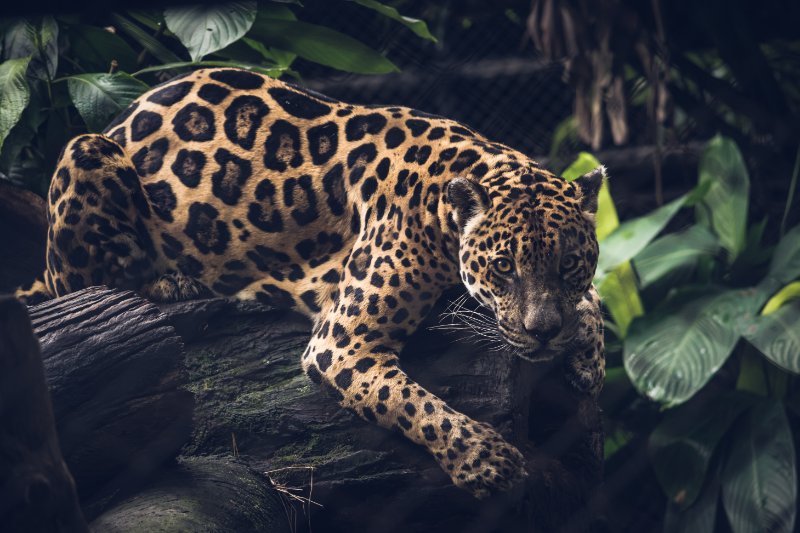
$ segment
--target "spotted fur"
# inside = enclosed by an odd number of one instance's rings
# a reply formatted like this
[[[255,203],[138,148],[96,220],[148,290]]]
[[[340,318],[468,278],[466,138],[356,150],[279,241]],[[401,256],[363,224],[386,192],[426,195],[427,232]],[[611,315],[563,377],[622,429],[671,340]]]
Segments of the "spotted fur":
[[[18,295],[29,300],[62,295],[95,284],[134,289],[154,300],[171,301],[206,295],[229,296],[302,311],[313,320],[313,335],[301,361],[308,378],[330,390],[342,406],[427,448],[457,485],[480,497],[510,486],[525,475],[523,456],[491,427],[457,412],[413,381],[399,368],[398,357],[408,336],[419,326],[445,288],[461,283],[496,316],[499,332],[512,350],[531,360],[563,353],[568,377],[577,388],[596,394],[603,379],[602,322],[591,283],[597,259],[593,217],[602,173],[595,172],[568,184],[519,152],[490,141],[459,123],[401,107],[352,106],[248,71],[206,68],[175,79],[141,96],[101,134],[73,138],[62,154],[49,190],[47,268],[42,279]]]

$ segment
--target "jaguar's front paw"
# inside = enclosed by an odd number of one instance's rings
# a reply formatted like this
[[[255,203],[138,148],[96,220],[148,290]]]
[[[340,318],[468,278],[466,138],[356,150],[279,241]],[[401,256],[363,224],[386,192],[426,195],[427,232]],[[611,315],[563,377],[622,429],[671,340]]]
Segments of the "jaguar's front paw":
[[[467,419],[460,427],[455,427],[448,440],[446,448],[437,455],[442,466],[449,475],[455,485],[468,491],[477,498],[481,499],[500,491],[507,491],[527,476],[524,457],[516,448],[504,440],[502,436],[489,425]]]
[[[567,355],[564,361],[565,365],[565,376],[570,385],[580,392],[597,396],[602,388],[605,376],[604,339],[603,334],[604,326],[598,295],[592,288],[577,306],[577,327],[572,339],[565,351]]]

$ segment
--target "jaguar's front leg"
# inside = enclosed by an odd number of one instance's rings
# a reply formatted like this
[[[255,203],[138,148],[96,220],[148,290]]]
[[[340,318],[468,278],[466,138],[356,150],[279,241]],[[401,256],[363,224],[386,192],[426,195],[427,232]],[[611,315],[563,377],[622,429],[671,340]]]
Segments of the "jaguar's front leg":
[[[599,295],[593,285],[584,295],[576,308],[574,334],[563,351],[564,355],[565,375],[569,383],[577,390],[588,394],[596,398],[602,389],[605,377],[604,336],[604,323]]]
[[[396,429],[413,442],[426,447],[457,486],[464,488],[479,498],[498,490],[506,490],[525,476],[524,459],[518,450],[504,440],[490,425],[476,421],[452,409],[442,400],[413,381],[399,368],[398,359],[404,340],[416,327],[436,295],[415,289],[411,286],[391,287],[390,280],[395,271],[387,266],[383,268],[350,269],[339,287],[339,293],[321,314],[303,359],[304,369],[312,380],[330,388],[343,407],[349,408],[366,420],[387,428]],[[391,290],[379,291],[377,286],[385,286]]]

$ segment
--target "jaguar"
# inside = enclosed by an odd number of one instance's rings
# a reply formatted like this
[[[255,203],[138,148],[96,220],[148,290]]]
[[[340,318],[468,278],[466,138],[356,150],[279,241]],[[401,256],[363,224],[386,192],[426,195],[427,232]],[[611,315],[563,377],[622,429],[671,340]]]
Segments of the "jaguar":
[[[196,70],[155,87],[134,101],[102,134],[83,134],[70,141],[61,153],[48,193],[46,270],[42,276],[16,294],[30,304],[98,284],[137,291],[153,301],[168,302],[212,295],[250,300],[305,313],[314,327],[301,361],[305,374],[364,420],[396,431],[428,450],[456,485],[480,498],[511,487],[526,476],[524,456],[490,425],[461,414],[411,379],[399,366],[399,356],[408,337],[420,326],[444,290],[459,284],[495,319],[497,333],[511,352],[531,361],[561,358],[569,381],[582,393],[597,395],[604,377],[602,319],[592,281],[598,255],[594,219],[605,170],[601,167],[569,183],[520,152],[488,139],[461,123],[404,107],[350,105],[251,71],[225,68]]]

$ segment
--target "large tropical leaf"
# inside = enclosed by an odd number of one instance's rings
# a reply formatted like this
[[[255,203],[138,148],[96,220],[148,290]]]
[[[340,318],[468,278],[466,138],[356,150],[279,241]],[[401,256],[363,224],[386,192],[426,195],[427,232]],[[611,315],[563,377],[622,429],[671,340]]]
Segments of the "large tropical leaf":
[[[701,158],[699,166],[699,184],[710,183],[710,188],[704,198],[696,207],[698,221],[710,228],[719,236],[720,242],[729,253],[730,262],[743,250],[746,242],[746,236],[749,190],[749,176],[741,155],[734,141],[717,135],[708,144]]]
[[[256,1],[243,1],[223,4],[206,4],[184,6],[166,9],[163,14],[167,26],[187,49],[193,61],[200,61],[207,55],[220,50],[244,36],[251,28],[256,17],[257,5]]]
[[[774,250],[766,281],[775,283],[779,286],[790,282],[800,277],[800,225],[793,228],[783,236]]]
[[[31,58],[27,74],[31,77],[46,80],[52,80],[55,76],[58,64],[58,25],[52,16],[46,15],[30,19],[18,19],[5,30],[3,36],[3,59]]]
[[[793,301],[766,315],[754,319],[751,325],[745,329],[744,334],[745,338],[765,355],[771,361],[782,368],[791,372],[800,374],[800,302]]]
[[[595,283],[604,305],[607,309],[617,327],[617,334],[622,340],[626,337],[631,323],[635,318],[644,314],[644,309],[637,286],[636,277],[630,262],[625,262],[601,278],[596,278]]]
[[[30,93],[25,74],[30,61],[30,56],[6,61],[0,64],[0,150],[2,150],[3,143],[11,130],[18,122],[30,99]]]
[[[624,222],[617,228],[602,242],[598,264],[598,275],[601,276],[612,270],[617,266],[631,259],[647,246],[663,229],[672,218],[689,199],[689,194],[680,197],[646,215],[633,219]]]
[[[667,413],[664,419],[651,434],[648,447],[653,467],[660,484],[672,503],[680,509],[685,509],[694,503],[706,482],[712,457],[720,441],[736,418],[749,406],[753,404],[751,396],[739,393],[716,396],[701,404],[696,401],[689,402]]]
[[[633,263],[642,287],[647,287],[661,281],[675,281],[684,274],[694,269],[700,257],[714,255],[719,248],[719,243],[715,235],[703,226],[695,225],[686,230],[675,233],[671,233],[653,241],[649,244],[634,257]]]
[[[118,73],[116,74],[84,74],[67,77],[70,96],[74,104],[90,131],[97,132],[102,131],[111,118],[129,106],[131,102],[147,90],[149,86],[127,74]]]
[[[425,22],[418,19],[406,16],[400,14],[396,8],[383,4],[375,0],[352,0],[359,4],[373,10],[387,17],[399,22],[407,27],[418,36],[431,41],[437,42],[436,38],[431,34]]]
[[[755,290],[732,290],[724,291],[706,289],[698,293],[691,291],[682,292],[665,305],[634,321],[624,344],[624,365],[635,387],[653,400],[672,406],[685,402],[702,388],[727,359],[739,338],[739,331],[749,322],[763,301]]]
[[[314,62],[344,71],[366,74],[378,74],[399,71],[394,64],[376,51],[353,38],[326,27],[293,20],[287,20],[258,15],[249,36],[268,46],[287,51]]]
[[[736,433],[723,473],[722,498],[724,507],[732,529],[736,533],[777,533],[793,531],[796,515],[797,478],[794,447],[791,429],[782,405],[777,402],[765,402],[750,409],[737,426]]]

